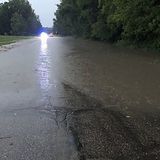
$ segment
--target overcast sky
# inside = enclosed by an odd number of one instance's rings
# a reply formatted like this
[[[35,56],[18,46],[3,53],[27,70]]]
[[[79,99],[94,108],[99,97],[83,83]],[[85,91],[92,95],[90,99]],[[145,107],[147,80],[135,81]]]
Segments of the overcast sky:
[[[60,0],[29,0],[30,4],[31,4],[33,9],[34,9],[36,14],[40,16],[40,18],[41,22],[44,27],[52,27],[53,25],[53,20],[54,14],[56,10],[57,9],[56,4],[59,4],[60,2]],[[0,0],[0,4],[1,3],[3,2],[8,0]]]

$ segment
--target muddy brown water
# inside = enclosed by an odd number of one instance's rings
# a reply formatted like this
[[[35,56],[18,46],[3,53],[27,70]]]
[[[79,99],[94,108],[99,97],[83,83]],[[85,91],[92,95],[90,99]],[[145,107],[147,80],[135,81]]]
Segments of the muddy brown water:
[[[153,107],[159,107],[160,101],[160,56],[156,53],[142,50],[130,49],[126,49],[117,47],[104,43],[95,42],[87,40],[77,40],[70,38],[65,38],[61,41],[68,47],[65,53],[63,58],[62,58],[64,62],[63,75],[61,75],[65,81],[70,82],[74,85],[77,86],[88,94],[102,101],[106,105],[119,105],[120,103],[124,103],[129,106],[136,106],[140,107],[144,106]]]
[[[16,96],[15,92],[21,92],[21,98],[25,100],[26,95],[31,98],[30,95],[34,94],[37,99],[41,92],[46,92],[52,89],[56,82],[55,81],[68,83],[85,93],[101,101],[105,106],[114,106],[119,105],[122,103],[128,106],[139,107],[145,106],[152,107],[159,107],[160,101],[160,58],[159,53],[150,52],[137,49],[125,49],[104,43],[86,40],[74,39],[69,37],[65,38],[56,37],[48,39],[47,46],[41,43],[38,38],[32,41],[18,46],[8,51],[1,51],[0,69],[1,91],[1,103],[11,93],[14,97]],[[13,80],[13,85],[10,84]],[[9,96],[12,100],[12,95]],[[28,92],[23,92],[24,90]]]

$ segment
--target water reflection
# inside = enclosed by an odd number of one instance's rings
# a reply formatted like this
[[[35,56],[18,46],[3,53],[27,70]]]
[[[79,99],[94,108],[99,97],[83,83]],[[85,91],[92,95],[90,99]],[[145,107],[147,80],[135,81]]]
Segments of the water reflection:
[[[47,92],[49,90],[50,84],[49,80],[50,76],[50,59],[48,51],[48,48],[47,41],[43,41],[45,40],[41,41],[41,47],[39,57],[38,70],[38,74],[40,86],[43,92]]]
[[[41,41],[41,51],[43,54],[47,54],[47,50],[48,44],[47,46],[47,41]]]

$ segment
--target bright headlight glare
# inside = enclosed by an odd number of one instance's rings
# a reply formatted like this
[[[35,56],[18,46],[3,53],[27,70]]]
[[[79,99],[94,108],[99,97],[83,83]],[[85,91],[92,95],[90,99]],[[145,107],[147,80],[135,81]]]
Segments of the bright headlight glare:
[[[46,41],[48,38],[48,34],[44,32],[42,32],[40,36],[40,37],[42,41]]]

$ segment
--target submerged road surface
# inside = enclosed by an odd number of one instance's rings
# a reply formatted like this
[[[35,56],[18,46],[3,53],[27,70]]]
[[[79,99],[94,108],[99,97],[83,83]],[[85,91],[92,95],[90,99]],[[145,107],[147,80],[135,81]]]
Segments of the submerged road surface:
[[[30,40],[23,41],[8,49],[4,47],[0,49],[0,160],[144,160],[160,159],[160,57],[155,53],[148,53],[144,51],[134,51],[127,49],[122,49],[105,44],[96,42],[78,40],[71,38],[54,37],[49,39],[46,43],[38,38]]]

